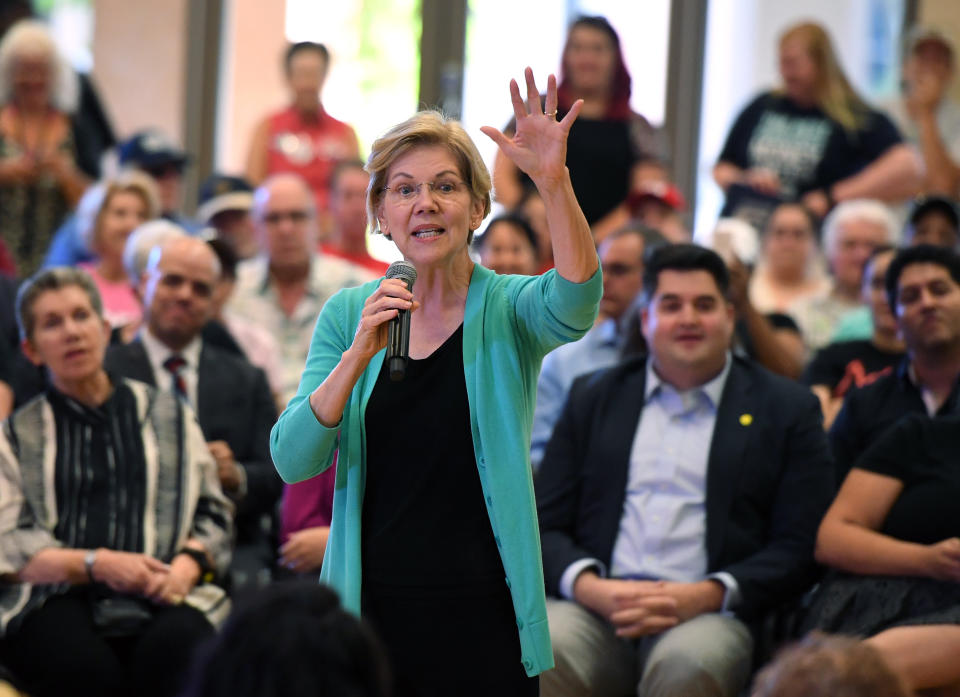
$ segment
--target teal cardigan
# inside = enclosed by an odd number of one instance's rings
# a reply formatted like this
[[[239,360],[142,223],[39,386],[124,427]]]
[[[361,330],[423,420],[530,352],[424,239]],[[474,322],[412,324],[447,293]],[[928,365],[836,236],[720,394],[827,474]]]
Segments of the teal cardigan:
[[[593,325],[602,291],[601,272],[582,284],[570,283],[551,270],[540,276],[499,275],[477,264],[472,273],[465,309],[463,341],[463,360],[476,462],[494,536],[500,552],[517,619],[524,669],[531,676],[552,668],[553,660],[546,615],[541,549],[529,458],[529,447],[539,368],[544,355],[560,344],[578,339]],[[339,425],[330,429],[317,422],[308,398],[334,368],[352,342],[366,298],[378,287],[380,280],[340,291],[325,304],[317,323],[297,395],[293,397],[271,432],[271,452],[279,474],[287,482],[303,481],[329,468],[339,447],[331,529],[320,578],[338,591],[346,608],[359,614],[361,594],[361,516],[365,477],[365,409],[383,363],[384,350],[375,355],[353,389]],[[429,437],[429,418],[422,433],[410,437]]]

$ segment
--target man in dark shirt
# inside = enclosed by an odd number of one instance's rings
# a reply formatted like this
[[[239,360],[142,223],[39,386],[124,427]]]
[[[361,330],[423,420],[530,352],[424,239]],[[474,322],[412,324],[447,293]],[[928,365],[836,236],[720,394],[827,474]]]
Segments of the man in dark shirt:
[[[863,451],[902,416],[911,413],[938,415],[955,411],[957,384],[960,373],[960,256],[951,250],[927,245],[921,245],[899,251],[885,275],[888,300],[907,348],[907,355],[894,372],[848,394],[830,432],[830,440],[837,469],[838,479],[842,480]]]
[[[818,351],[801,378],[801,382],[809,386],[820,401],[824,416],[824,428],[829,429],[843,403],[844,397],[850,389],[863,387],[892,372],[903,357],[905,346],[898,333],[897,322],[890,309],[885,290],[885,274],[897,251],[892,246],[883,246],[874,251],[863,271],[862,298],[870,312],[874,332],[869,339],[834,342]]]

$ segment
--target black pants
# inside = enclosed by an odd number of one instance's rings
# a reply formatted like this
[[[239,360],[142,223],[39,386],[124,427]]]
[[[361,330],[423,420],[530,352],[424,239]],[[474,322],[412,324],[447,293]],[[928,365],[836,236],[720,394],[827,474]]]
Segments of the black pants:
[[[90,696],[109,697],[143,696],[148,697],[173,697],[182,688],[197,645],[214,634],[213,629],[202,613],[188,606],[157,607],[153,620],[137,636],[107,639],[99,635],[93,624],[90,604],[85,593],[79,590],[51,598],[42,607],[26,616],[18,631],[5,639],[6,661],[25,690],[34,697]]]
[[[394,680],[394,697],[535,697],[539,694],[539,678],[527,678],[521,663],[521,651],[515,616],[509,594],[505,586],[488,591],[462,592],[432,592],[427,589],[417,591],[377,588],[368,583],[362,599],[364,617],[378,634],[386,648]]]

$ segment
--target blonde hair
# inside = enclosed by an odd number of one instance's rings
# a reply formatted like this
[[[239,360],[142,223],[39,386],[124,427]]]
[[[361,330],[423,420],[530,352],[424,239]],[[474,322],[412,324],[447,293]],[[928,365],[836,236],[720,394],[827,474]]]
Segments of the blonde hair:
[[[368,188],[367,202],[368,214],[376,232],[381,232],[377,213],[383,201],[388,171],[395,160],[415,147],[439,145],[448,149],[457,161],[460,173],[471,193],[471,199],[483,202],[483,218],[487,217],[491,209],[491,177],[474,143],[458,121],[446,117],[438,111],[426,110],[395,126],[374,142],[365,168],[371,176]],[[472,240],[473,230],[468,236]]]
[[[94,252],[103,218],[111,199],[118,193],[128,192],[137,195],[145,205],[145,220],[154,219],[159,213],[159,199],[155,184],[149,176],[137,170],[126,170],[114,177],[103,180],[88,189],[77,206],[77,229],[87,249]]]
[[[779,42],[780,49],[789,41],[796,39],[803,43],[810,58],[816,68],[815,98],[818,106],[832,119],[838,123],[847,131],[855,131],[861,126],[869,109],[866,103],[851,86],[840,65],[828,34],[822,26],[813,22],[803,22],[788,28],[781,36]]]
[[[79,96],[79,80],[75,72],[58,49],[46,25],[36,20],[24,19],[14,24],[3,37],[0,43],[0,104],[9,104],[13,97],[12,74],[15,60],[22,55],[41,56],[48,60],[51,70],[49,102],[58,110],[67,113],[73,113],[77,108]]]

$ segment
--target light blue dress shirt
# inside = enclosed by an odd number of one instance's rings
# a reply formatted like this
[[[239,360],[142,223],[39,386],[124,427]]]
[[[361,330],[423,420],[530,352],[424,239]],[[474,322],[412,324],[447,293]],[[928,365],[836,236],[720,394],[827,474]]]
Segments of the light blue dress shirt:
[[[538,469],[548,442],[565,403],[571,385],[577,377],[615,364],[619,361],[620,343],[616,322],[612,319],[607,319],[595,326],[581,340],[560,346],[544,358],[537,384],[537,393],[531,440],[531,461],[534,471]]]
[[[737,600],[738,591],[735,579],[725,572],[707,575],[706,526],[706,483],[708,459],[719,403],[731,366],[729,354],[724,367],[715,378],[696,388],[680,392],[660,379],[649,360],[646,367],[645,402],[632,445],[626,494],[619,531],[613,549],[609,576],[616,578],[636,578],[689,582],[711,578],[723,583],[727,591],[723,610],[731,609]],[[604,576],[609,573],[598,559],[582,559],[568,567],[561,578],[560,589],[564,596],[573,599],[573,584],[580,572],[593,566]]]

